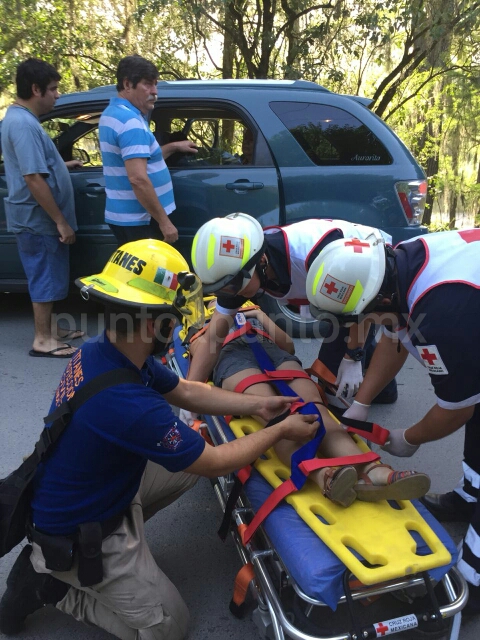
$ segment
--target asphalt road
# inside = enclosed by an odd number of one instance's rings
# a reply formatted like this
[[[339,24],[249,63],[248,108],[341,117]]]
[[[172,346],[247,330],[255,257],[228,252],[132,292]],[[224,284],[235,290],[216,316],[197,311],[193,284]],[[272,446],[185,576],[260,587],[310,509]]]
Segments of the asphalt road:
[[[228,609],[233,582],[240,565],[236,551],[231,540],[221,543],[216,533],[221,513],[209,482],[203,478],[191,492],[156,516],[146,526],[147,539],[157,562],[178,587],[190,609],[192,618],[189,640],[239,640],[260,638],[252,619],[236,620]],[[1,422],[0,477],[7,475],[30,450],[37,437],[66,360],[36,359],[28,356],[33,334],[33,322],[28,296],[17,294],[0,294],[0,418]],[[426,371],[410,358],[399,376],[399,399],[395,405],[374,407],[372,418],[390,428],[406,427],[416,421],[433,402],[433,393]],[[409,461],[389,460],[385,454],[384,459],[397,467],[414,468],[427,472],[432,480],[432,490],[442,492],[453,488],[461,475],[463,433],[458,432],[446,440],[424,446]],[[60,640],[103,640],[113,637],[98,629],[84,626],[50,606],[30,617],[25,632],[19,637],[23,640],[46,640],[54,637]],[[73,295],[59,311],[71,313],[77,325],[93,336],[103,327],[97,313],[87,313],[88,306]],[[297,352],[306,367],[311,364],[317,353],[317,344],[296,340]],[[477,640],[480,635],[480,618],[474,618],[463,624],[460,636],[461,640]],[[5,588],[5,579],[19,551],[15,550],[0,561],[0,596]],[[460,540],[463,532],[459,524],[448,528],[455,540]]]

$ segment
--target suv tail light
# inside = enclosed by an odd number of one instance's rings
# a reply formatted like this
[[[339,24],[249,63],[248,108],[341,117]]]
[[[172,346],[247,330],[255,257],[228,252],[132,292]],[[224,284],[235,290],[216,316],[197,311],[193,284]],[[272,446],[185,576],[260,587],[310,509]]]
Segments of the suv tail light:
[[[412,226],[421,225],[425,207],[427,191],[427,180],[415,180],[406,182],[399,182],[395,184],[398,196],[408,220],[408,224]]]

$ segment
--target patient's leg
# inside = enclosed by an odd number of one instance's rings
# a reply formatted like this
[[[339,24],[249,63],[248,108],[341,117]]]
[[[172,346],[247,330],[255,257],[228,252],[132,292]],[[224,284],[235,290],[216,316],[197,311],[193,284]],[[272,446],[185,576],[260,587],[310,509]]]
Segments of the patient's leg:
[[[383,499],[412,499],[420,497],[428,491],[430,484],[430,480],[426,474],[409,471],[402,471],[394,472],[390,466],[376,462],[355,466],[361,482],[356,487],[358,497],[363,500],[372,501]],[[306,401],[314,402],[319,409],[323,419],[326,430],[326,434],[318,453],[324,457],[338,457],[362,453],[351,437],[331,416],[321,403],[321,399],[318,389],[314,383],[307,379],[300,378],[292,381],[289,385],[296,393]],[[289,362],[280,365],[278,369],[300,369],[297,362]],[[384,492],[379,487],[385,487]]]
[[[352,503],[356,496],[352,488],[357,480],[357,474],[352,465],[338,470],[327,467],[313,472],[309,475],[310,479],[317,483],[324,494],[334,501],[346,506]],[[342,446],[344,453],[326,453],[324,457],[330,457],[334,455],[354,455],[360,451],[345,431],[340,428],[330,419],[332,423],[328,428],[334,438],[339,441],[333,448]],[[283,440],[274,445],[274,450],[281,461],[290,468],[291,455],[300,447],[297,442]],[[260,369],[248,368],[223,380],[222,388],[233,391],[237,385],[247,377],[261,373]],[[266,397],[276,395],[274,388],[268,383],[258,383],[248,388],[245,392]],[[312,402],[320,400],[319,394],[313,382],[305,379],[306,385],[302,385],[302,391],[308,385],[314,389],[309,391],[312,395]],[[301,370],[297,362],[289,362],[283,367],[278,368],[292,369],[294,364],[296,369]],[[265,421],[257,416],[252,416],[264,425]],[[296,393],[300,394],[300,390],[294,389]],[[314,390],[318,396],[314,399]],[[307,401],[305,395],[300,396]],[[348,447],[348,454],[344,451]],[[340,441],[344,442],[343,446]]]
[[[365,465],[355,465],[355,472],[360,478],[360,482],[354,486],[360,499],[370,501],[386,499],[412,499],[420,497],[429,490],[430,480],[426,474],[409,471],[393,472],[390,466],[371,463]],[[325,458],[358,455],[361,451],[349,434],[334,420],[323,405],[318,389],[312,381],[305,378],[299,378],[289,382],[289,387],[306,402],[314,402],[319,409],[327,432],[318,451],[319,456]],[[321,490],[333,500],[347,507],[353,500],[351,489],[356,480],[352,472],[353,467],[349,465],[336,472],[336,477],[332,477],[334,470],[329,467],[312,472],[308,477],[318,484]],[[292,453],[298,449],[298,444],[285,439],[275,445],[274,450],[282,462],[289,467]],[[250,368],[236,374],[224,380],[222,387],[233,391],[237,384],[247,377],[260,373],[260,369]],[[260,383],[250,387],[245,393],[267,396],[276,394],[274,389],[269,383]],[[278,370],[303,370],[299,364],[292,360],[279,365]],[[262,420],[254,416],[260,423],[265,424]]]

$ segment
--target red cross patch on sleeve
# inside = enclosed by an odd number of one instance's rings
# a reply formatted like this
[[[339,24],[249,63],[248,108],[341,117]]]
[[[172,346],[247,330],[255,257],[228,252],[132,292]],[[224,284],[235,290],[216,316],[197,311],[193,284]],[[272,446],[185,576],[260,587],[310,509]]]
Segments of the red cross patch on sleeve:
[[[322,283],[319,292],[329,298],[344,304],[348,302],[354,288],[354,285],[343,282],[327,274]]]
[[[420,361],[428,368],[430,374],[439,375],[448,375],[448,371],[439,353],[438,348],[434,345],[421,345],[416,347],[420,357]]]
[[[232,257],[242,259],[244,252],[244,242],[242,238],[238,238],[226,236],[221,236],[220,240],[219,253],[220,256]]]

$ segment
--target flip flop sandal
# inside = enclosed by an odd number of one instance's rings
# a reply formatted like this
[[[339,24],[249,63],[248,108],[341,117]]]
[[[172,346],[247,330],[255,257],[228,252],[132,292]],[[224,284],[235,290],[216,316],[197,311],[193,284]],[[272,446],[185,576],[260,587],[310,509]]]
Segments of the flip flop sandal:
[[[60,340],[74,340],[79,339],[85,336],[85,332],[84,331],[75,329],[71,330],[67,330],[61,327],[60,326],[60,330],[67,331],[67,334],[60,336],[57,331],[57,338]]]
[[[392,470],[387,479],[387,484],[383,485],[375,485],[367,474],[363,473],[358,476],[364,483],[359,483],[355,485],[354,489],[357,494],[357,498],[362,501],[373,502],[383,500],[410,500],[419,498],[427,493],[430,487],[430,479],[428,475],[414,471],[394,471]],[[384,464],[380,464],[375,467],[385,467],[391,469],[390,465]]]
[[[324,481],[324,487],[323,494],[333,502],[345,507],[350,506],[355,500],[357,496],[354,487],[356,485],[358,478],[356,470],[352,465],[340,467],[329,467],[325,468]]]
[[[77,349],[74,351],[66,354],[61,352],[65,351],[74,347],[67,343],[66,346],[59,347],[46,352],[35,350],[33,349],[29,351],[29,355],[33,357],[50,358],[58,359],[65,358],[72,358],[75,353],[76,353]]]

